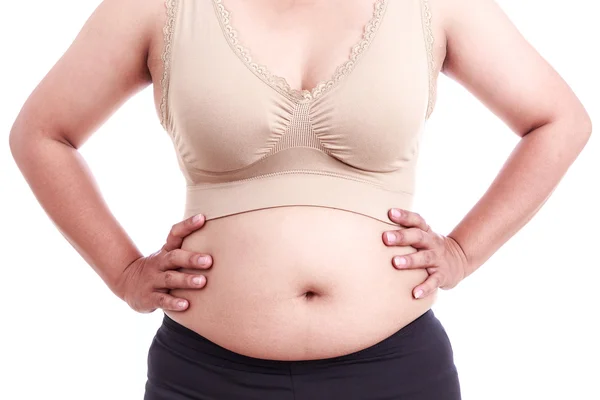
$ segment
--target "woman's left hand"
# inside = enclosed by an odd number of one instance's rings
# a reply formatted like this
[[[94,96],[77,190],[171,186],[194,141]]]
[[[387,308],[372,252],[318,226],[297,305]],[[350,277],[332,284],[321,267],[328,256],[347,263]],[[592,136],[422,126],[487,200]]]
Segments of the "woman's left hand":
[[[393,266],[399,270],[423,268],[430,274],[424,282],[413,289],[413,295],[416,299],[423,298],[434,292],[437,288],[448,289],[455,287],[466,275],[466,256],[456,241],[449,237],[433,232],[423,218],[417,213],[401,209],[391,209],[388,213],[388,217],[394,222],[407,228],[383,232],[383,242],[389,246],[413,246],[418,252],[393,257],[392,262]]]

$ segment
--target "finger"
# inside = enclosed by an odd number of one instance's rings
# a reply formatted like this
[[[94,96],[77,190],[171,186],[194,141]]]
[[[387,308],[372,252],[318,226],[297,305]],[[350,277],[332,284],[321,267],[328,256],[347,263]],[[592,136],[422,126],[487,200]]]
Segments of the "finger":
[[[411,246],[417,248],[432,248],[434,244],[430,234],[418,228],[408,228],[400,230],[383,232],[384,241],[387,245],[404,246]]]
[[[155,292],[153,296],[153,306],[164,310],[181,311],[186,309],[189,304],[187,300],[181,298],[177,298],[173,296],[166,293]]]
[[[175,249],[165,254],[160,263],[161,270],[175,269],[180,268],[186,268],[207,269],[212,266],[212,257],[207,254],[192,252],[180,249]]]
[[[205,218],[201,213],[196,215],[188,218],[172,226],[163,249],[170,251],[175,249],[180,248],[184,238],[203,226],[205,222]]]
[[[420,229],[426,232],[429,232],[430,228],[428,224],[425,222],[424,218],[420,216],[420,214],[410,211],[402,209],[393,208],[389,210],[388,217],[394,222],[407,227],[415,227]]]
[[[410,269],[425,268],[434,267],[438,258],[436,253],[432,250],[421,250],[416,252],[404,255],[398,256],[394,256],[392,259],[392,264],[398,269]]]
[[[184,273],[172,270],[168,270],[163,273],[159,274],[157,278],[155,287],[161,289],[165,288],[168,289],[198,289],[204,287],[206,283],[206,277],[202,275]]]
[[[436,272],[428,276],[428,277],[424,282],[413,289],[413,296],[417,299],[421,299],[433,293],[438,287],[442,286],[443,282],[443,277],[440,272]]]

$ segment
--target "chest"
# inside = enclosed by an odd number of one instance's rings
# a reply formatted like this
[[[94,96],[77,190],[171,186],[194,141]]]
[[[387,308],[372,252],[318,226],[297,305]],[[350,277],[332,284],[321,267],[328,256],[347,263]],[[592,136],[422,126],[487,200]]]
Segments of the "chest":
[[[250,2],[242,0],[221,0],[218,5],[228,16],[228,26],[235,31],[238,39],[251,54],[255,61],[268,67],[272,73],[285,78],[292,88],[309,90],[333,75],[336,68],[348,60],[353,46],[360,42],[366,28],[376,16],[375,0],[288,1],[268,0],[259,0]]]
[[[285,150],[310,149],[361,170],[385,172],[397,169],[414,158],[427,107],[429,78],[428,63],[419,0],[381,0],[353,3],[356,7],[347,13],[356,17],[350,22],[336,15],[330,5],[322,9],[322,14],[315,21],[308,18],[315,10],[274,11],[270,8],[249,8],[248,2],[237,0],[179,0],[166,58],[168,69],[162,81],[165,129],[171,134],[181,160],[189,170],[217,173],[246,170],[278,154],[292,154]],[[333,21],[331,26],[323,28],[323,18]],[[270,23],[257,23],[259,17]],[[236,14],[229,9],[240,6]],[[355,25],[361,19],[361,29]]]

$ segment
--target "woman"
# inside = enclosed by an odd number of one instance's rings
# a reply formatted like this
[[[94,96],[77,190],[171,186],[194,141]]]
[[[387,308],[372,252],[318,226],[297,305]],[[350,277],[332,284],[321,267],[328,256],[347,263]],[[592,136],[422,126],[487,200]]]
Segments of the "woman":
[[[166,314],[149,351],[146,399],[364,399],[459,400],[459,382],[448,337],[431,310],[437,288],[451,289],[477,269],[536,213],[588,140],[592,127],[585,109],[559,75],[529,45],[492,0],[339,0],[298,2],[222,0],[105,0],[92,15],[70,48],[27,100],[11,131],[11,148],[17,163],[42,205],[64,234],[113,291],[139,313],[162,308]],[[108,210],[75,151],[121,103],[152,82],[160,121],[171,138],[188,186],[184,221],[174,225],[164,247],[148,257],[141,254]],[[411,208],[419,137],[434,107],[436,80],[440,71],[464,85],[523,138],[483,198],[448,236],[437,233]]]

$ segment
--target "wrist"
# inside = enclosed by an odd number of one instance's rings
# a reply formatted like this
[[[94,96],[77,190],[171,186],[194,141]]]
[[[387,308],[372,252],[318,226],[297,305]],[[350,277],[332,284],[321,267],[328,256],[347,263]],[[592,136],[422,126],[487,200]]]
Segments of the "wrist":
[[[141,255],[129,263],[123,268],[119,269],[117,273],[105,280],[106,284],[113,293],[122,300],[125,301],[126,289],[125,291],[126,285],[127,277],[129,269],[133,263],[143,257]]]
[[[124,300],[124,292],[122,282],[121,280],[115,277],[115,278],[107,280],[105,282],[112,293],[122,300]]]
[[[462,278],[461,280],[469,276],[477,267],[473,267],[473,263],[464,248],[457,239],[450,235],[447,236],[447,237],[452,245],[454,254],[460,269],[462,273]]]

